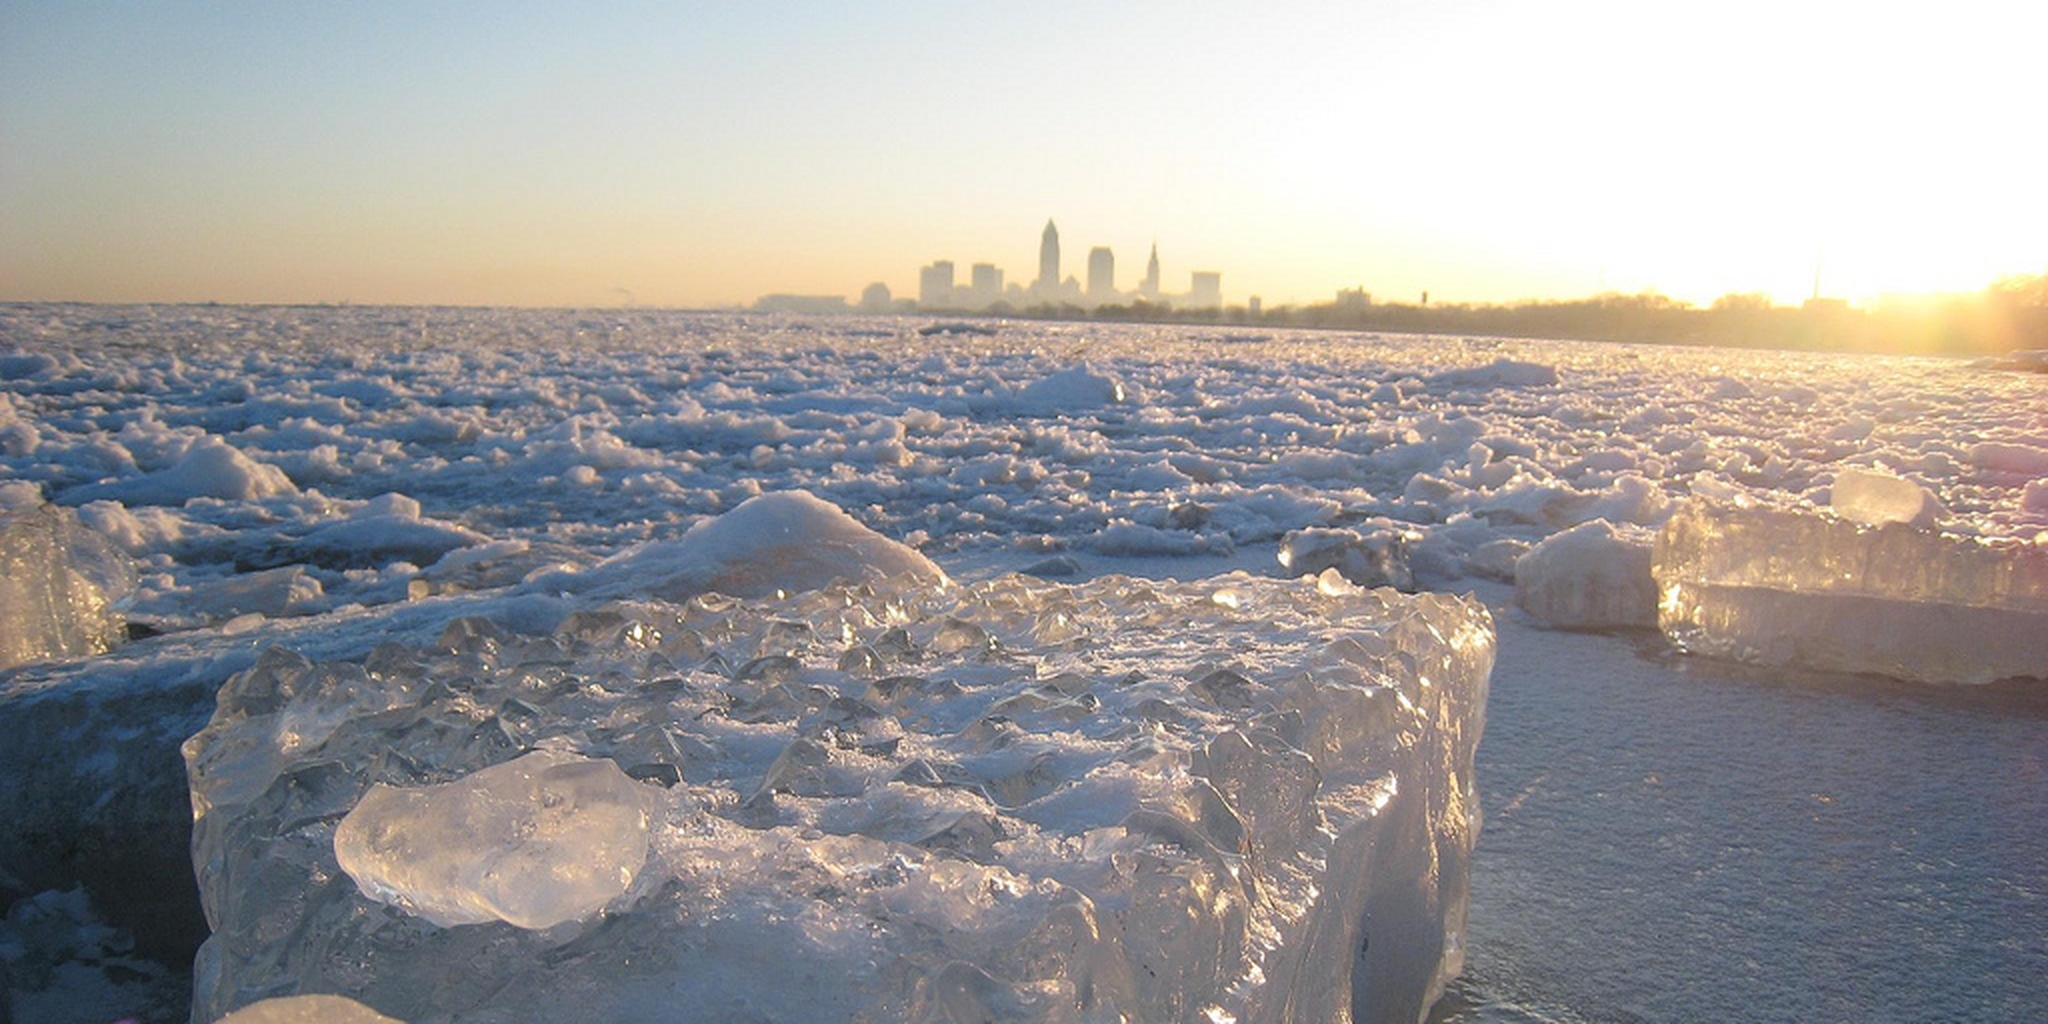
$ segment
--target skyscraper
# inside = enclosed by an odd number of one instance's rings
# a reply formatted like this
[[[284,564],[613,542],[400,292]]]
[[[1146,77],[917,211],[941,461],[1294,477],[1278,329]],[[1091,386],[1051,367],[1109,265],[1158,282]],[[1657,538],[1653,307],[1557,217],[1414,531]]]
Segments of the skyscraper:
[[[1000,268],[988,263],[975,263],[971,269],[971,307],[976,308],[984,307],[999,300],[1003,292],[1003,274]]]
[[[1188,307],[1200,309],[1220,307],[1222,303],[1220,287],[1220,273],[1211,271],[1196,271],[1191,273],[1191,289],[1187,302]]]
[[[1116,299],[1114,283],[1114,262],[1112,250],[1108,247],[1095,247],[1089,252],[1088,265],[1087,296],[1093,302],[1107,302]]]
[[[929,309],[951,307],[955,302],[955,270],[952,261],[936,261],[920,271],[919,305]]]
[[[1060,282],[1060,258],[1058,232],[1053,222],[1050,218],[1042,234],[1039,277],[1036,283],[1037,287],[1048,290],[1056,289]]]
[[[1142,297],[1148,300],[1155,300],[1159,297],[1160,279],[1160,266],[1155,242],[1152,246],[1145,276],[1140,285],[1139,291]]]

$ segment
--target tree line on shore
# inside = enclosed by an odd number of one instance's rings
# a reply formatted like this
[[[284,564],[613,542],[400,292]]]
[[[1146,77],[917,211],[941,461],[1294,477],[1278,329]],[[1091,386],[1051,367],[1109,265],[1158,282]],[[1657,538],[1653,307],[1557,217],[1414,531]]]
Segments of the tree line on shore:
[[[1865,308],[1822,298],[1796,306],[1778,306],[1763,294],[1730,294],[1702,307],[1654,293],[1630,294],[1609,293],[1575,300],[1540,300],[1511,303],[1412,304],[1350,301],[1254,310],[1239,306],[1181,309],[1145,301],[1094,307],[1042,304],[1014,310],[1000,304],[986,313],[1059,319],[1218,324],[1714,345],[1761,348],[1960,355],[1982,355],[2048,347],[2048,274],[2004,279],[1977,293],[1887,298]]]

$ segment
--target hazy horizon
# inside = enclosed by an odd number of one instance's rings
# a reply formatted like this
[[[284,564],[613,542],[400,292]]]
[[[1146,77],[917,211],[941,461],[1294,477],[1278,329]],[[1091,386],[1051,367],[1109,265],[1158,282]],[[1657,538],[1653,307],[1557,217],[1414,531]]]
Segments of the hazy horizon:
[[[1025,16],[899,2],[851,11],[813,2],[765,10],[390,5],[284,11],[257,4],[0,9],[0,300],[710,307],[741,305],[769,293],[856,295],[871,280],[914,296],[919,266],[990,262],[1028,283],[1045,218],[1058,220],[1069,274],[1100,244],[1116,250],[1119,288],[1133,285],[1156,241],[1168,290],[1185,290],[1190,269],[1221,271],[1225,302],[1318,303],[1351,286],[1390,301],[1493,302],[1652,290],[1702,305],[1727,292],[1764,292],[1792,304],[1812,290],[1861,301],[1888,292],[1974,291],[2003,276],[2048,270],[2048,216],[2031,179],[2040,153],[2020,113],[2032,87],[2030,49],[2048,14],[1984,1],[1942,9],[1835,4],[1664,7],[1586,0],[1532,10],[1493,1],[1270,5],[1254,10],[1044,3]]]

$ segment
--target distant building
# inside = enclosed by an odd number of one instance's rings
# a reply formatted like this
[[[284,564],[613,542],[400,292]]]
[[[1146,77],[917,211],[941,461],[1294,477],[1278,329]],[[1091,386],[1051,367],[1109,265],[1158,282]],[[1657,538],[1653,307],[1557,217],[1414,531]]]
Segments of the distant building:
[[[941,259],[920,270],[919,305],[925,308],[949,308],[955,305],[955,268],[951,261]]]
[[[863,291],[858,307],[862,312],[875,313],[889,313],[893,306],[893,294],[885,283],[876,282],[871,284]]]
[[[1004,276],[1000,268],[988,263],[975,263],[971,269],[971,308],[983,308],[1001,299],[1004,288]]]
[[[821,296],[786,294],[773,294],[760,297],[753,307],[756,312],[820,314],[837,314],[849,312],[849,308],[843,296]]]
[[[1114,285],[1114,257],[1110,247],[1096,247],[1090,250],[1088,261],[1088,278],[1086,292],[1090,301],[1100,303],[1112,301],[1117,297]]]
[[[1360,309],[1370,307],[1372,303],[1372,296],[1361,287],[1355,288],[1338,290],[1334,304],[1341,309]]]
[[[1156,242],[1152,245],[1145,275],[1139,286],[1139,294],[1145,299],[1155,301],[1160,297],[1160,267]]]
[[[1191,308],[1216,308],[1222,305],[1220,282],[1220,273],[1211,271],[1194,271],[1191,275],[1191,289],[1186,304]]]
[[[1255,318],[1261,315],[1262,311],[1262,299],[1259,295],[1254,295],[1249,297],[1247,304],[1247,312],[1249,316]]]
[[[1042,234],[1040,255],[1039,274],[1036,284],[1040,289],[1049,290],[1056,289],[1060,281],[1060,254],[1058,233],[1054,223],[1050,218]]]

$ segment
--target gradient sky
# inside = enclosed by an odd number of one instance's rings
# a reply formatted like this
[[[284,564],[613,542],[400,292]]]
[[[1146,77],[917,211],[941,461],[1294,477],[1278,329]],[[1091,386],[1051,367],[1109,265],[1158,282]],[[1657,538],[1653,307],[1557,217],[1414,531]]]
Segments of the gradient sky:
[[[1367,0],[1353,3],[427,3],[0,3],[0,299],[695,305],[742,303],[768,291],[854,295],[872,279],[913,295],[919,264],[989,261],[1028,281],[1045,218],[1057,218],[1072,274],[1092,244],[1116,248],[1119,286],[1134,287],[1150,242],[1158,241],[1168,290],[1186,290],[1189,269],[1221,270],[1227,300],[1321,300],[1352,284],[1389,299],[1492,300],[1653,289],[1701,303],[1732,290],[1803,299],[1819,261],[1824,291],[1863,300],[1887,291],[1974,290],[2005,274],[2048,272],[2047,140],[2039,129],[2045,6],[2012,0],[1940,2]]]

